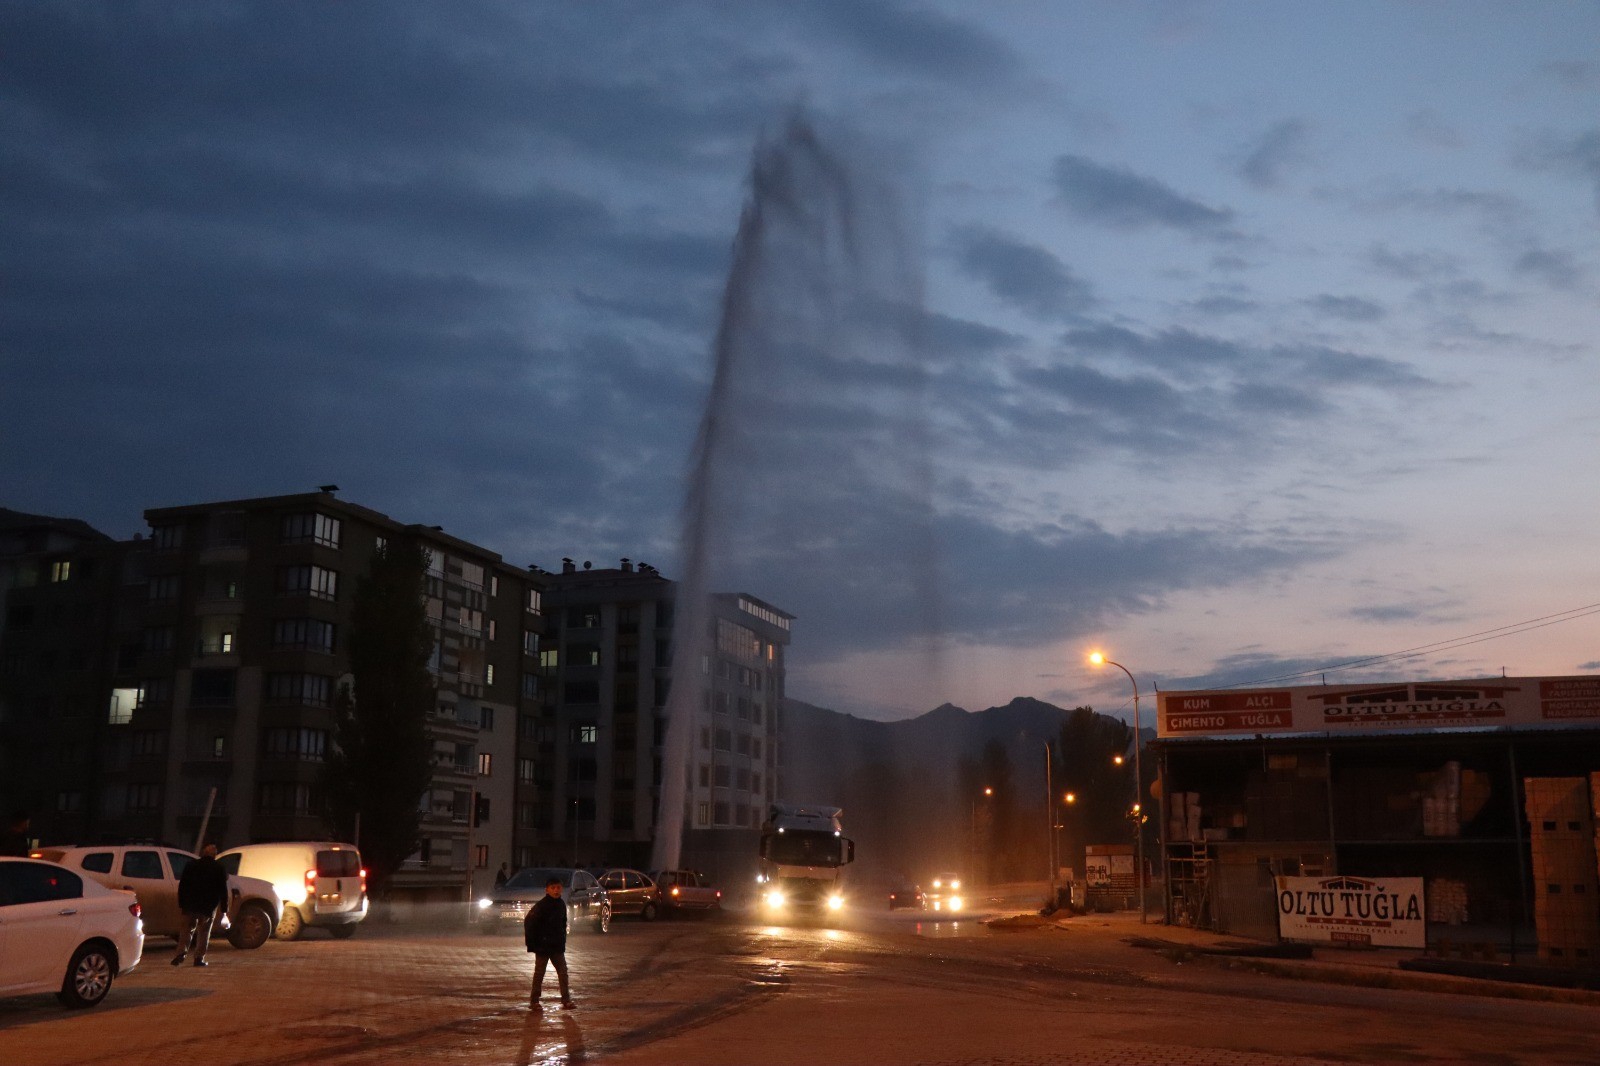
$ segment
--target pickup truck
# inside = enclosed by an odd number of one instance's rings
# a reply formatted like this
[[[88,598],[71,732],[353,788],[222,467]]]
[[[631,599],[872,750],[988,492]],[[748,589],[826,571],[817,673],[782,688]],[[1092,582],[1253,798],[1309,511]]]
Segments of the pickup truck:
[[[691,870],[664,870],[652,872],[650,876],[658,884],[660,905],[663,916],[669,916],[680,913],[704,916],[721,911],[721,891],[713,886],[704,874]]]

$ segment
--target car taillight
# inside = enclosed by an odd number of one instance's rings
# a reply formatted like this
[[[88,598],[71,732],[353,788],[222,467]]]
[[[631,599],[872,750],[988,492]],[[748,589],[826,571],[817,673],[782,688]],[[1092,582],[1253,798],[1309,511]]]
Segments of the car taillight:
[[[367,880],[368,872],[366,868],[361,868],[359,871],[360,883],[360,888],[363,894],[366,892],[367,886]]]
[[[128,907],[130,914],[137,919],[141,917],[142,911],[140,904],[137,902],[132,902]]]
[[[315,868],[305,871],[304,882],[305,890],[307,898],[313,898],[316,893],[317,872]]]
[[[680,887],[674,886],[671,890],[670,894],[674,897],[680,896]]]
[[[720,890],[716,890],[715,894],[715,898],[720,899],[721,895],[721,894]]]

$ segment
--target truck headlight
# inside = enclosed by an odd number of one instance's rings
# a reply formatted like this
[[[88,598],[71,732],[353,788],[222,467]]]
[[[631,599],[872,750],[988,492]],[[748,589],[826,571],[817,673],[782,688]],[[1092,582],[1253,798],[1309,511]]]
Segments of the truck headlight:
[[[827,905],[830,910],[841,910],[844,904],[844,898],[839,894],[833,894],[828,897],[827,901]]]
[[[949,899],[949,909],[952,911],[958,911],[962,909],[963,905],[963,899],[958,896],[954,896]]]
[[[767,892],[765,896],[765,901],[767,906],[774,909],[778,909],[783,907],[785,902],[785,898],[783,893],[776,888]]]

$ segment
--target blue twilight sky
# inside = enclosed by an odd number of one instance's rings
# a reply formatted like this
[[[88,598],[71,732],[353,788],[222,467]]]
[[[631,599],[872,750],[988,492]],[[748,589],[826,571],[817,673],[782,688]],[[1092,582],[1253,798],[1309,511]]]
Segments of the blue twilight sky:
[[[292,3],[26,3],[0,7],[0,506],[83,519],[118,537],[141,530],[143,508],[342,486],[342,496],[407,521],[439,524],[520,564],[634,558],[674,572],[685,473],[711,378],[711,349],[753,149],[798,107],[898,190],[921,274],[925,375],[918,388],[931,525],[913,536],[874,493],[799,465],[764,478],[758,491],[792,500],[805,531],[729,581],[796,614],[789,694],[870,717],[905,717],[947,700],[976,710],[1023,695],[1125,713],[1125,680],[1086,669],[1084,651],[1100,645],[1151,688],[1241,683],[1437,644],[1402,664],[1329,672],[1328,681],[1600,671],[1596,618],[1575,610],[1600,601],[1600,406],[1600,3],[1386,3],[755,0],[740,3],[306,2]],[[908,541],[938,603],[936,655],[902,585]],[[830,430],[846,456],[860,423],[840,417]],[[1503,636],[1498,628],[1572,611],[1551,625]]]

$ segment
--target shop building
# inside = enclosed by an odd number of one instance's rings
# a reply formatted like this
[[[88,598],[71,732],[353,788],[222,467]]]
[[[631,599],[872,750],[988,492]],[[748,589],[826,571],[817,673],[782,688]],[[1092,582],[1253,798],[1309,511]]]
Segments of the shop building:
[[[1596,890],[1594,813],[1600,776],[1600,676],[1566,676],[1160,693],[1158,706],[1157,789],[1163,802],[1160,835],[1168,921],[1260,938],[1323,939],[1463,951],[1501,959],[1594,965],[1600,946],[1600,891]],[[1322,898],[1359,901],[1364,913],[1321,915],[1315,909]],[[1407,911],[1413,888],[1419,912]]]

